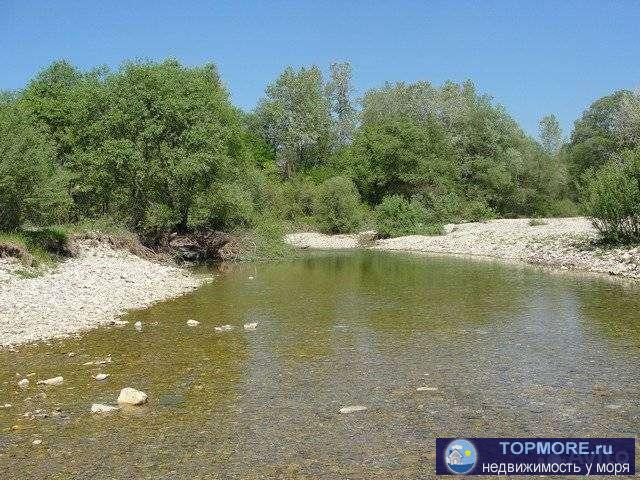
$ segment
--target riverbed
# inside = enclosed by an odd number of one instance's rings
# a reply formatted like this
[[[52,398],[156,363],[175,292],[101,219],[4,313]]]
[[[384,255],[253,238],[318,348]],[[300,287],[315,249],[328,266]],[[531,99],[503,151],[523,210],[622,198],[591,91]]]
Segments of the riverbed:
[[[215,272],[214,280],[193,292],[127,315],[128,324],[119,328],[104,327],[72,337],[0,351],[1,392],[0,409],[0,472],[9,472],[11,478],[147,478],[412,479],[433,477],[435,436],[637,436],[640,423],[640,291],[637,282],[611,282],[604,278],[550,273],[535,268],[451,258],[432,258],[403,253],[347,251],[343,252],[310,252],[300,259],[271,263],[238,265]],[[114,404],[120,388],[130,386],[149,394],[147,405],[103,414],[89,413],[92,403]],[[64,384],[51,387],[36,385],[37,380],[63,375]],[[366,410],[343,415],[341,407],[364,406]],[[30,386],[22,391],[16,382],[29,377]],[[92,377],[100,372],[111,375],[101,383]],[[220,325],[233,325],[232,331],[216,331]],[[245,330],[242,325],[257,322],[256,330]],[[189,318],[201,322],[197,327],[186,326]],[[132,326],[140,320],[142,332]]]

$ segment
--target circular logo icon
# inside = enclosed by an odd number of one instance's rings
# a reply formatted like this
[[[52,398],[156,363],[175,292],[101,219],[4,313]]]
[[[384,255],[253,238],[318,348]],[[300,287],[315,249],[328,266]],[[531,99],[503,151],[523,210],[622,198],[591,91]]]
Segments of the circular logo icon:
[[[450,443],[445,450],[445,463],[450,471],[455,474],[466,474],[470,472],[476,464],[477,458],[477,452],[475,446],[470,441],[463,439],[456,439]]]

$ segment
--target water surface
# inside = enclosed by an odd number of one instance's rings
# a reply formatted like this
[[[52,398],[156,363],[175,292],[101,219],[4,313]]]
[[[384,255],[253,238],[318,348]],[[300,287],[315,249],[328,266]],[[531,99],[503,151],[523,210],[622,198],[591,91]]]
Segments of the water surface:
[[[14,407],[0,410],[0,472],[9,472],[12,478],[238,478],[327,479],[427,478],[433,476],[435,436],[638,436],[640,416],[640,290],[635,284],[613,283],[604,278],[557,274],[487,262],[370,252],[312,253],[302,259],[268,264],[240,265],[222,270],[214,282],[189,295],[126,316],[131,323],[123,328],[103,328],[74,338],[21,347],[16,353],[0,351],[0,404],[11,403]],[[131,385],[150,394],[148,406],[101,416],[88,413],[91,403],[114,403],[120,388]],[[60,387],[35,387],[36,379],[62,375],[66,382]],[[29,390],[18,391],[15,374],[34,373]],[[366,405],[368,411],[344,415],[338,410],[346,405]],[[41,408],[49,417],[30,420],[21,415]],[[235,324],[234,332],[217,333],[214,325]],[[113,362],[102,366],[81,365],[109,356]],[[105,383],[90,377],[101,371],[112,375]],[[257,330],[244,332],[242,323],[259,322]],[[189,318],[200,320],[199,328],[186,327]],[[132,323],[143,321],[143,333],[135,332]],[[420,386],[435,387],[438,391],[416,392]],[[34,438],[43,439],[40,446],[31,445]]]

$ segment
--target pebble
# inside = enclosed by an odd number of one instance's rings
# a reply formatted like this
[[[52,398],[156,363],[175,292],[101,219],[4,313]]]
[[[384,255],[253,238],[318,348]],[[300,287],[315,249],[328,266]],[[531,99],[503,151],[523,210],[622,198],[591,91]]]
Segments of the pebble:
[[[32,441],[32,444],[35,446],[39,445],[43,442],[42,441],[41,439],[36,439]]]
[[[120,325],[118,320],[124,310],[143,308],[151,304],[195,289],[206,280],[189,273],[184,269],[147,260],[94,240],[78,242],[80,254],[59,264],[53,270],[33,279],[23,279],[15,275],[1,282],[2,297],[9,300],[9,305],[3,304],[0,313],[0,345],[8,346],[55,337],[73,335],[77,332],[108,324]],[[5,264],[0,260],[0,278],[4,278]],[[121,274],[134,282],[126,283],[120,279]]]
[[[126,387],[121,390],[117,400],[118,404],[141,405],[147,402],[148,398],[147,394],[143,392],[130,387]]]
[[[199,325],[200,323],[200,322],[193,319],[188,319],[186,323],[188,327],[195,327]]]
[[[64,380],[62,376],[57,376],[59,377],[48,378],[50,379],[42,380],[41,380],[36,383],[40,385],[57,386],[63,384]]]
[[[357,412],[366,411],[368,407],[361,405],[355,405],[353,406],[349,406],[343,407],[340,409],[340,413],[343,414],[348,414]]]
[[[110,375],[108,374],[102,373],[98,373],[100,374],[96,374],[93,378],[98,381],[102,381],[107,379]]]
[[[138,321],[134,323],[134,327],[136,331],[141,332],[142,330],[142,322],[140,321]]]
[[[94,413],[106,413],[118,410],[118,407],[102,404],[92,404],[91,408],[91,412]]]
[[[248,323],[244,324],[244,330],[255,330],[258,324],[258,322],[251,322],[253,323]]]
[[[27,378],[25,378],[18,381],[18,385],[21,389],[25,389],[28,388],[30,382],[29,381]]]
[[[433,392],[438,391],[438,388],[436,387],[432,387],[422,386],[415,389],[419,392]]]
[[[217,326],[214,327],[215,331],[219,332],[223,332],[230,331],[234,328],[232,325],[228,325],[229,324],[225,325]]]

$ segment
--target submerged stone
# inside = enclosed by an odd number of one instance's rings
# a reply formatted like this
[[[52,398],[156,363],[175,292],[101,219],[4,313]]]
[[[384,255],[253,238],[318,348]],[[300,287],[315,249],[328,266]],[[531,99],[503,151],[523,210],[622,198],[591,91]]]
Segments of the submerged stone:
[[[340,411],[341,414],[348,414],[358,412],[366,411],[368,407],[361,405],[355,405],[351,406],[346,406],[341,408]]]
[[[200,322],[193,319],[188,319],[186,323],[188,327],[195,327],[199,325],[200,323]]]
[[[434,392],[438,390],[438,388],[437,387],[433,387],[422,386],[420,387],[416,388],[417,392]]]
[[[94,413],[106,413],[118,410],[118,407],[102,404],[92,404],[91,408],[91,412]]]
[[[62,384],[63,384],[64,380],[62,376],[58,376],[56,377],[50,378],[45,380],[41,380],[37,382],[39,385],[58,386]]]

